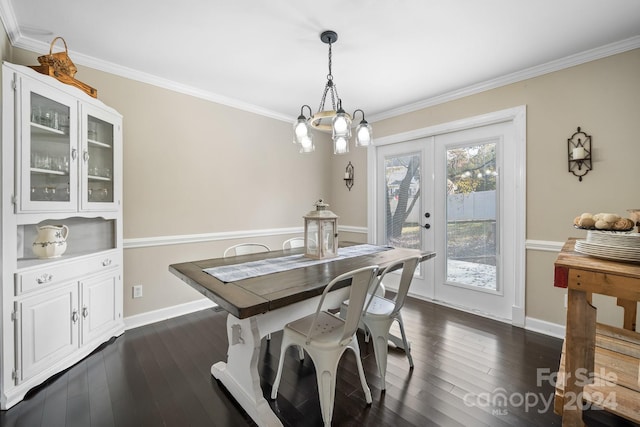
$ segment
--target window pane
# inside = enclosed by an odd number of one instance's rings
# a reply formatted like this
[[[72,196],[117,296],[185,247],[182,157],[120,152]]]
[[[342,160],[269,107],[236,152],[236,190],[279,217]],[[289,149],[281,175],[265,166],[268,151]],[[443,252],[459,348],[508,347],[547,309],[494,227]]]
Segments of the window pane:
[[[468,285],[489,290],[497,290],[496,267],[497,240],[496,231],[497,193],[496,142],[447,149],[447,265],[447,283]]]
[[[421,206],[420,199],[420,176],[421,162],[419,153],[385,157],[386,201],[386,214],[385,218],[386,230],[386,244],[391,246],[418,249],[422,249],[420,215]]]

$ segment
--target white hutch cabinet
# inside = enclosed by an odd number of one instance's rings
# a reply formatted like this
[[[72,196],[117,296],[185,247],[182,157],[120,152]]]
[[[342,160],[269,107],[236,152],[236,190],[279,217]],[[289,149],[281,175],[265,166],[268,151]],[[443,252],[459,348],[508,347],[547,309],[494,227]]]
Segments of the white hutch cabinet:
[[[2,69],[2,167],[1,204],[2,226],[0,230],[2,287],[1,296],[0,409],[7,409],[23,399],[28,390],[82,359],[110,338],[123,333],[122,237],[122,115],[76,88],[59,82],[54,78],[40,74],[29,68],[4,62]],[[31,248],[42,225],[66,225],[69,230],[66,240],[66,251],[58,258],[39,259]]]

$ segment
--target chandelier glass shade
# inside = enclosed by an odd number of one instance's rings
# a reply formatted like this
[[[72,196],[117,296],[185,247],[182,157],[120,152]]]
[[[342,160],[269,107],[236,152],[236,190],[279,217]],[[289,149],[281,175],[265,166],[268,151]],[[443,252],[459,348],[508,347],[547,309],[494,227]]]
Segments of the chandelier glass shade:
[[[300,153],[308,153],[316,150],[313,141],[313,129],[325,132],[331,132],[334,148],[334,154],[344,154],[349,152],[349,141],[352,135],[352,120],[357,112],[362,113],[362,120],[356,128],[356,147],[362,147],[370,145],[372,141],[372,128],[365,119],[363,110],[358,109],[351,116],[342,108],[342,101],[338,94],[336,85],[333,81],[332,69],[332,45],[337,39],[337,34],[333,31],[324,31],[320,36],[321,40],[329,46],[329,71],[323,94],[317,112],[314,114],[309,106],[305,104],[301,108],[300,114],[294,124],[294,144],[300,144]],[[330,100],[332,109],[326,111],[325,104],[328,96]],[[304,115],[306,108],[308,112],[308,117]]]

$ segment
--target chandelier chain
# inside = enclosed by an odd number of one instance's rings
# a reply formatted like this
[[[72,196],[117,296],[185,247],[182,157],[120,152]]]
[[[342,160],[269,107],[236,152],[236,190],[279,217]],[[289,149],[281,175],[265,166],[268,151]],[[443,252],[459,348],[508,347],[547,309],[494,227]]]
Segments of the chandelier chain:
[[[336,111],[339,104],[340,100],[337,90],[337,86],[330,81],[328,81],[324,89],[319,105],[318,112],[324,111],[327,94],[330,93],[332,109]]]
[[[327,79],[331,81],[333,79],[332,72],[332,44],[333,43],[329,42],[328,57],[328,66],[329,72],[327,76]]]
[[[332,66],[332,44],[330,40],[328,43],[329,47],[328,52],[328,66],[329,72],[327,76],[327,82],[324,89],[323,94],[320,101],[318,112],[324,111],[327,93],[330,93],[331,103],[333,111],[337,110],[336,106],[339,104],[340,99],[338,94],[336,85],[333,83]]]
[[[329,87],[330,86],[326,85],[325,86],[322,97],[321,98],[319,106],[317,111],[320,112],[324,110],[324,106],[327,94],[328,90],[329,92]]]

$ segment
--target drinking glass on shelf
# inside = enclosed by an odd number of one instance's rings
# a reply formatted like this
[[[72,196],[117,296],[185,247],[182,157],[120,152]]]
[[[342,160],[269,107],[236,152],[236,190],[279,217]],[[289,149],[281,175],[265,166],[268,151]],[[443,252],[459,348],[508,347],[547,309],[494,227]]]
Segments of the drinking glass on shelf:
[[[53,157],[51,160],[51,169],[55,171],[57,171],[61,170],[61,161],[59,157]]]
[[[91,122],[88,122],[88,139],[93,140],[97,140],[97,123],[93,122],[89,121]]]
[[[55,197],[55,187],[51,187],[45,186],[44,189],[44,200],[50,201],[51,200]]]
[[[43,119],[42,110],[41,106],[32,106],[32,110],[31,121],[32,123],[41,124],[42,124]]]
[[[68,134],[69,132],[69,116],[64,114],[62,114],[60,118],[60,125],[59,129],[65,134]]]
[[[40,169],[50,169],[51,167],[51,159],[49,155],[47,154],[36,153],[34,156],[34,167]]]

